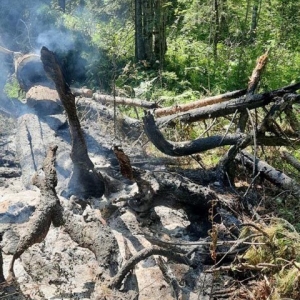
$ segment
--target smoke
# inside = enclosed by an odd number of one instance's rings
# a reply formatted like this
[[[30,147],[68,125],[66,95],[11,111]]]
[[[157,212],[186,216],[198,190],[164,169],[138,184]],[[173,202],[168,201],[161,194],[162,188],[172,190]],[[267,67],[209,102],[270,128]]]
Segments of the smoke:
[[[45,46],[52,51],[57,52],[66,52],[70,50],[74,50],[75,48],[75,43],[74,39],[71,34],[72,33],[66,32],[64,32],[60,30],[54,28],[49,30],[48,30],[39,34],[37,38],[37,45],[40,49],[43,46]]]
[[[97,39],[95,43],[94,34],[99,40],[102,35],[99,31],[98,22],[108,22],[110,17],[109,11],[104,14],[97,1],[93,4],[88,1],[79,1],[77,4],[66,1],[68,9],[70,14],[63,14],[62,11],[54,7],[54,3],[58,3],[57,1],[49,0],[28,0],[24,1],[16,0],[0,0],[0,45],[13,51],[25,53],[34,53],[40,55],[40,49],[45,46],[56,54],[66,73],[71,78],[66,78],[69,83],[77,82],[81,85],[87,84],[95,86],[102,85],[110,80],[106,73],[103,69],[107,68],[107,63],[105,59],[99,60],[106,54],[105,45],[102,50],[101,44]],[[0,77],[0,89],[2,90],[8,74],[12,74],[14,70],[13,61],[12,57],[8,58],[8,54],[0,55],[0,63],[2,67]]]

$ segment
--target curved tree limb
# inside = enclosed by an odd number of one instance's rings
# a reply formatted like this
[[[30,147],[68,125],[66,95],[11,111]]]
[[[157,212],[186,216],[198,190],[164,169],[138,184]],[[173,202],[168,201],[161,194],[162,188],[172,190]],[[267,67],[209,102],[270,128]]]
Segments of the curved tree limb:
[[[163,153],[172,156],[182,156],[189,155],[201,152],[218,147],[228,145],[235,145],[245,137],[243,134],[238,134],[223,136],[219,135],[210,137],[197,139],[187,143],[178,143],[167,141],[159,130],[155,122],[154,118],[152,114],[148,112],[143,118],[145,132],[150,141]]]
[[[191,265],[191,264],[190,260],[186,257],[182,255],[175,253],[157,246],[151,246],[153,247],[143,249],[135,255],[130,258],[123,266],[112,280],[110,284],[111,289],[112,288],[119,288],[123,280],[128,272],[134,268],[136,264],[137,264],[141,261],[153,255],[159,255],[164,256],[170,259],[182,264]]]

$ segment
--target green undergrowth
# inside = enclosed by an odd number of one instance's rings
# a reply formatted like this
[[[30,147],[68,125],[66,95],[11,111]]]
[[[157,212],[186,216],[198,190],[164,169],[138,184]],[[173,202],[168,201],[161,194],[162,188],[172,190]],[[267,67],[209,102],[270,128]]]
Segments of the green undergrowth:
[[[255,226],[246,226],[241,233],[241,238],[248,236],[251,234],[257,234],[259,235],[252,239],[252,243],[248,250],[238,258],[239,262],[243,262],[255,267],[264,267],[261,270],[261,275],[268,279],[269,291],[268,299],[273,300],[283,299],[283,297],[294,299],[300,299],[300,236],[295,227],[285,220],[280,218],[273,218],[266,220],[266,224],[257,224]]]

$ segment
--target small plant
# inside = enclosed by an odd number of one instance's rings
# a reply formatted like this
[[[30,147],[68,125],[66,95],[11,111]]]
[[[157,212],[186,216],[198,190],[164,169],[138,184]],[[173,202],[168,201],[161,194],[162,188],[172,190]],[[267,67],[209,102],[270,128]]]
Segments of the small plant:
[[[22,99],[22,97],[24,93],[21,88],[15,76],[12,76],[7,82],[4,87],[4,91],[7,96],[7,97],[12,98]]]
[[[271,285],[271,292],[268,299],[282,299],[278,296],[285,297],[289,297],[293,299],[300,299],[300,293],[300,236],[292,224],[281,218],[272,218],[268,225],[259,225],[255,224],[245,227],[241,234],[243,237],[252,234],[261,234],[252,240],[252,244],[246,252],[239,260],[244,262],[242,263],[254,271],[256,267],[263,275],[268,277],[269,284]]]

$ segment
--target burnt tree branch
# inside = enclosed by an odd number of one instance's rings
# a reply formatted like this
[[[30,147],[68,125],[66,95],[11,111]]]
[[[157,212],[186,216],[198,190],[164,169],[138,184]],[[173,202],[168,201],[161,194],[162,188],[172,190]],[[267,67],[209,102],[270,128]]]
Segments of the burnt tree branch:
[[[160,132],[152,114],[148,112],[143,119],[145,132],[150,141],[163,153],[172,156],[184,156],[193,154],[201,152],[218,147],[229,145],[234,145],[244,138],[244,135],[240,134],[228,135],[224,136],[220,135],[204,138],[200,138],[189,142],[183,142],[179,143],[173,142],[166,140],[161,132]]]
[[[123,97],[119,97],[117,96],[115,97],[108,95],[98,93],[94,93],[93,95],[93,99],[103,104],[110,103],[112,104],[115,103],[118,105],[126,105],[136,107],[141,107],[146,109],[150,109],[159,108],[159,105],[155,102],[148,101],[134,98],[135,99]]]
[[[158,117],[175,114],[188,111],[192,109],[194,109],[202,107],[223,102],[243,96],[246,92],[246,90],[236,90],[238,91],[227,92],[227,93],[215,96],[209,97],[204,98],[190,103],[168,107],[160,108],[155,110],[155,116]]]
[[[271,103],[271,102],[275,102],[277,97],[282,97],[286,94],[295,93],[300,87],[300,82],[295,84],[284,87],[273,91],[267,92],[260,94],[250,95],[246,100],[246,97],[241,97],[237,99],[234,99],[220,103],[214,104],[199,108],[190,110],[186,112],[164,117],[157,118],[156,122],[159,126],[168,124],[170,122],[175,119],[185,123],[190,123],[212,118],[223,117],[235,113],[236,111],[241,112],[247,109],[251,110],[256,108],[263,107]]]
[[[56,227],[60,226],[64,223],[63,216],[63,210],[61,206],[55,190],[57,183],[57,179],[55,167],[55,161],[57,146],[53,146],[49,148],[46,158],[45,158],[42,169],[37,172],[36,173],[33,178],[33,184],[37,186],[40,190],[40,202],[37,207],[29,227],[27,234],[20,239],[10,264],[8,274],[8,281],[14,277],[14,273],[13,269],[15,260],[19,258],[29,247],[36,243],[39,243],[44,240],[49,230],[51,223]]]
[[[137,264],[141,261],[153,255],[160,255],[177,262],[182,264],[191,265],[191,264],[190,260],[186,257],[182,255],[172,252],[167,249],[162,248],[157,246],[151,246],[153,247],[143,249],[135,255],[130,258],[123,266],[112,280],[110,284],[111,289],[112,288],[119,288],[123,280],[128,272],[134,268],[136,264]]]
[[[86,144],[81,126],[77,114],[75,103],[75,97],[72,93],[70,88],[66,82],[61,69],[55,57],[54,53],[50,51],[44,46],[41,50],[41,59],[47,76],[52,79],[67,114],[70,130],[72,142],[71,158],[74,165],[73,167],[73,171],[68,188],[69,189],[68,193],[72,195],[72,193],[84,198],[91,196],[100,197],[104,194],[105,189],[104,182],[102,175],[94,169],[94,165],[89,157]]]
[[[236,161],[241,164],[246,166],[248,169],[252,170],[254,164],[256,167],[256,171],[261,173],[261,175],[272,183],[281,188],[288,191],[295,196],[299,197],[300,193],[300,185],[296,181],[285,174],[281,171],[276,169],[265,162],[242,150],[241,154],[236,155]]]
[[[161,256],[158,256],[158,257],[156,260],[159,267],[166,281],[170,286],[172,290],[173,293],[172,293],[174,297],[176,300],[181,299],[181,288],[175,276],[170,268]]]

